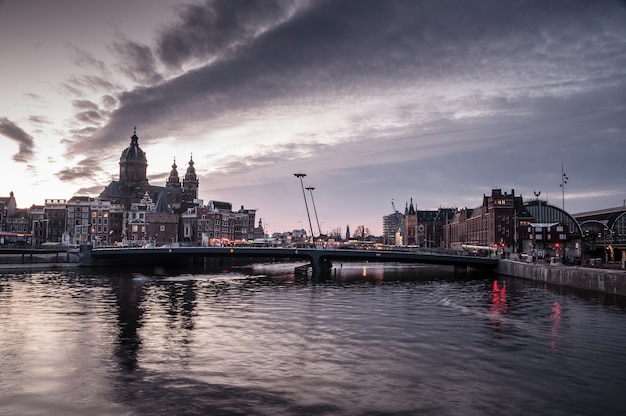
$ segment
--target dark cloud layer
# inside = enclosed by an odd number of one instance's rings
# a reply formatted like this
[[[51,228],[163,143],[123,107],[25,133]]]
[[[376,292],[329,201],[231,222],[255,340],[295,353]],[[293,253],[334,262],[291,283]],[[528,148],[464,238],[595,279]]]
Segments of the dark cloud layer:
[[[270,0],[220,0],[212,1],[208,0],[203,3],[184,6],[179,16],[179,21],[164,31],[157,43],[157,49],[160,60],[168,66],[179,68],[187,62],[199,62],[220,58],[225,54],[229,54],[239,46],[252,39],[260,32],[274,25],[288,15],[293,6],[292,1]]]
[[[275,21],[286,13],[284,4],[260,2],[209,2],[183,9],[180,24],[165,31],[158,42],[158,57],[167,65],[181,65],[187,61],[215,59],[206,65],[156,86],[145,86],[119,96],[121,105],[111,121],[110,128],[117,131],[128,128],[130,118],[149,125],[160,119],[165,123],[174,107],[191,120],[202,118],[209,121],[225,112],[261,106],[275,100],[322,91],[354,95],[364,88],[401,83],[428,83],[437,79],[497,83],[513,77],[571,83],[570,88],[576,88],[589,81],[583,76],[604,74],[608,78],[599,82],[611,84],[624,56],[610,57],[623,39],[615,38],[616,24],[626,13],[614,2],[558,1],[548,3],[528,1],[512,2],[487,1],[470,3],[452,1],[432,2],[399,1],[388,2],[360,1],[318,2],[256,38],[250,35],[258,8],[269,9],[267,21]],[[143,61],[150,68],[154,68],[152,55],[144,48],[137,47],[150,57]],[[239,45],[226,54],[219,53],[234,44]],[[585,59],[591,54],[599,59]],[[151,69],[143,72],[150,78]],[[616,64],[606,67],[606,61]],[[595,72],[602,65],[602,72]],[[614,15],[606,18],[609,11]]]
[[[120,56],[121,62],[119,66],[120,70],[132,80],[141,85],[152,85],[161,82],[163,78],[161,74],[157,73],[156,60],[151,49],[147,46],[125,39],[115,43],[112,49]]]
[[[33,137],[31,136],[13,122],[5,117],[0,117],[0,134],[17,143],[19,147],[18,153],[13,155],[13,160],[20,163],[29,163],[32,159],[34,155],[35,143]]]

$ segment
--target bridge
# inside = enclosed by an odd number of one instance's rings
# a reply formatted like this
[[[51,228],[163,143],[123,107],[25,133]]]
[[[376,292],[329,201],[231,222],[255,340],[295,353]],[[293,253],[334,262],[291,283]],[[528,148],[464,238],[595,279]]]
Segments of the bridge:
[[[487,269],[493,270],[497,268],[498,262],[497,258],[422,253],[386,250],[356,250],[292,248],[246,247],[186,247],[164,248],[110,248],[94,249],[90,246],[81,246],[81,264],[93,266],[102,265],[122,265],[126,264],[160,266],[172,264],[197,263],[207,258],[264,258],[292,260],[300,259],[309,262],[313,279],[320,279],[331,270],[333,261],[350,262],[373,262],[420,263],[438,265],[446,265],[464,268]]]

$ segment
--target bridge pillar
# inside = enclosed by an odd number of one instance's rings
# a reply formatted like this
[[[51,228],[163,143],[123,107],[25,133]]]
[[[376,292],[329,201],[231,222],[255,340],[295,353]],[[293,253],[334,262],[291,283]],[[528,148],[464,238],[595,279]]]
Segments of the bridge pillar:
[[[79,258],[79,263],[84,266],[89,266],[93,265],[94,261],[92,257],[92,252],[93,248],[91,244],[87,244],[85,245],[81,245],[80,247]]]
[[[321,281],[330,274],[330,270],[332,269],[332,263],[330,260],[315,252],[314,251],[311,255],[312,277],[314,281]]]
[[[463,275],[467,274],[467,266],[460,266],[456,265],[454,266],[453,267],[453,273],[455,276],[458,275]]]

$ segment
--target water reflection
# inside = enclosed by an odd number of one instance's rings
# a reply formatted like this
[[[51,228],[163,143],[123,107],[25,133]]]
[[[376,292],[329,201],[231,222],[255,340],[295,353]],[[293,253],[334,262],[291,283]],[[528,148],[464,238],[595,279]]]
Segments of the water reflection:
[[[494,280],[492,286],[492,304],[490,308],[490,313],[492,316],[492,321],[497,322],[501,322],[500,316],[507,314],[508,307],[507,302],[506,283],[505,281],[501,282]]]
[[[551,347],[554,352],[557,348],[557,343],[561,338],[559,332],[559,328],[561,321],[561,306],[559,302],[555,301],[552,307],[552,312],[551,319],[553,323],[551,332],[552,336],[551,341]]]
[[[137,369],[138,365],[137,355],[141,345],[141,339],[138,332],[142,324],[143,309],[141,305],[144,295],[144,287],[148,280],[147,278],[139,277],[120,276],[112,280],[112,285],[113,291],[116,297],[118,326],[119,328],[118,341],[115,350],[115,355],[118,359],[119,366],[123,374],[131,372]]]
[[[626,406],[622,391],[626,384],[626,358],[621,352],[626,341],[625,310],[612,303],[606,306],[596,298],[577,296],[526,281],[484,275],[459,277],[449,270],[431,272],[432,268],[344,265],[330,281],[320,284],[296,281],[290,266],[260,265],[221,273],[136,275],[126,273],[25,275],[9,279],[0,275],[0,334],[0,413],[29,414],[108,415],[301,414],[545,414],[615,414]],[[576,327],[561,324],[576,320]]]

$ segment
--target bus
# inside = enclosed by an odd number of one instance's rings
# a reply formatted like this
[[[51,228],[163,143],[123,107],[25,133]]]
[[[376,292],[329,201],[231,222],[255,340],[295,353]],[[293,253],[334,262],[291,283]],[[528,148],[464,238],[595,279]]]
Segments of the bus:
[[[0,247],[15,246],[30,246],[32,241],[32,233],[18,233],[12,232],[0,231]]]

